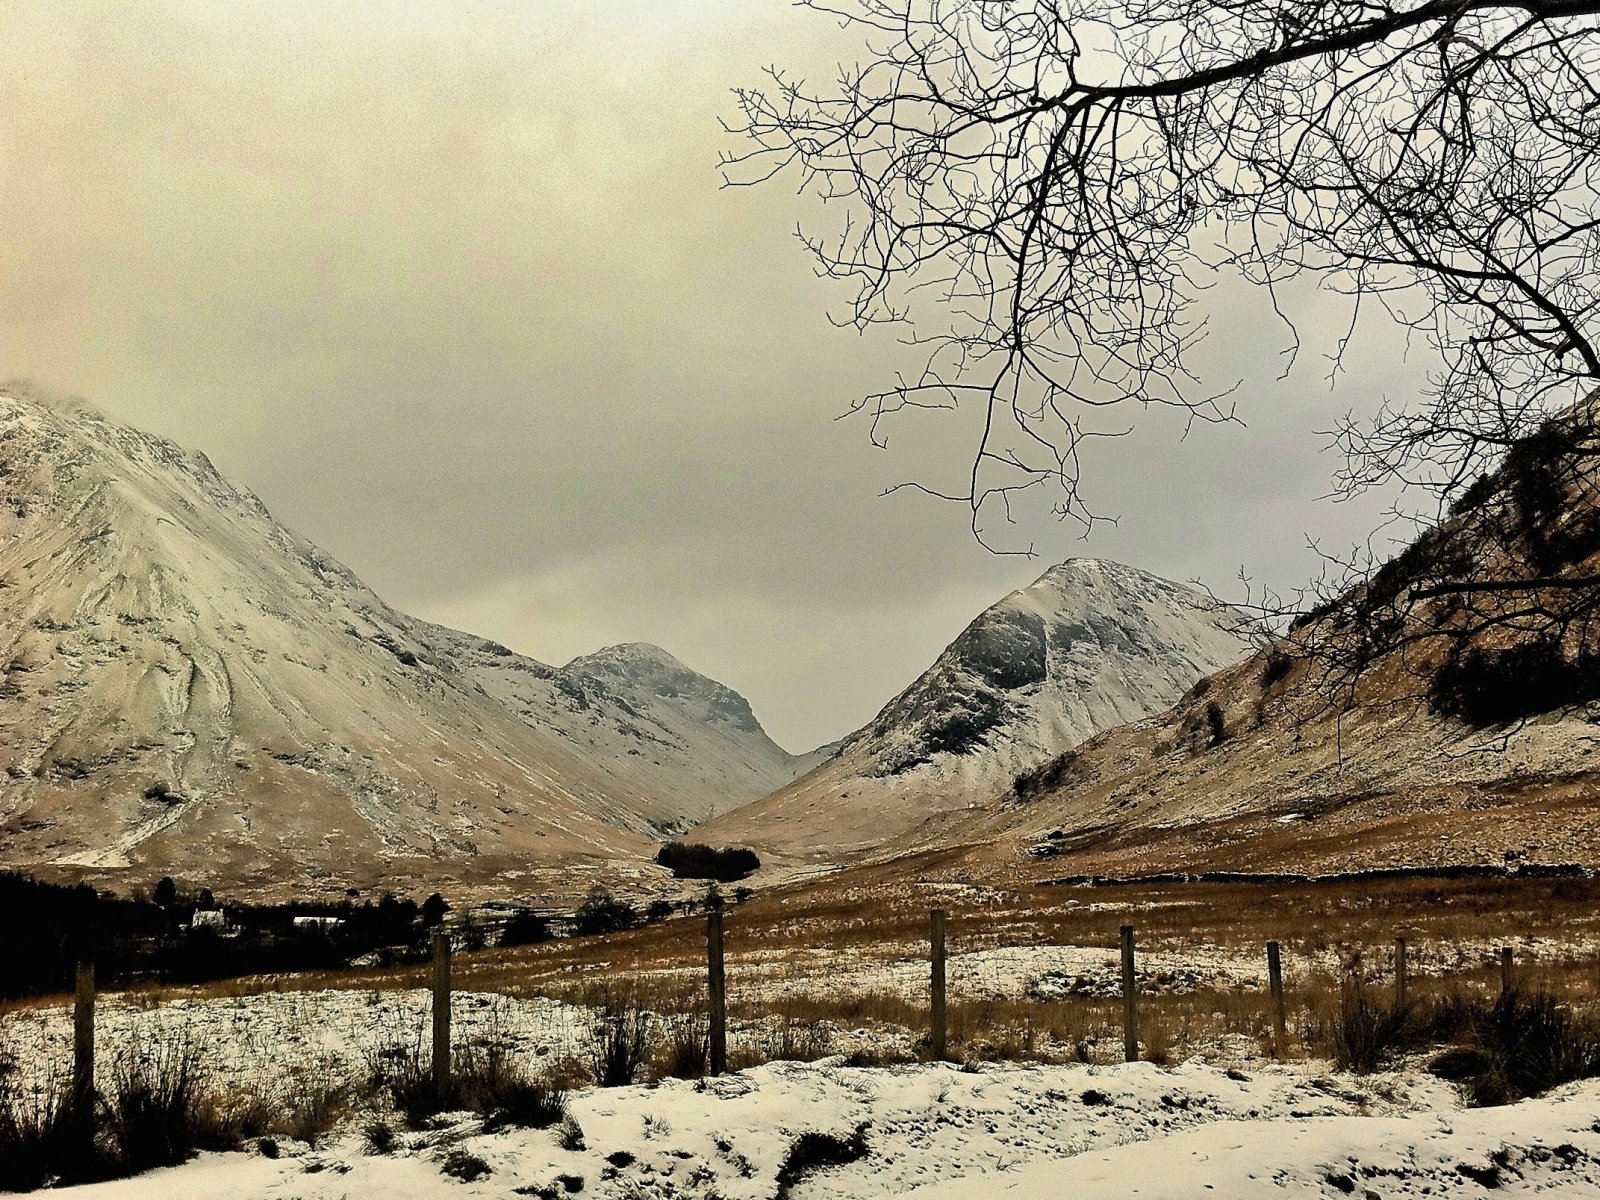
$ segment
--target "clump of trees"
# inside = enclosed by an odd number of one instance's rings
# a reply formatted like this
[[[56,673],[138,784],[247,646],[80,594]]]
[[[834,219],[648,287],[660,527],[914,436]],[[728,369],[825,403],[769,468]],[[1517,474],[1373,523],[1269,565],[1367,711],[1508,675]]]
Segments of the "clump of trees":
[[[512,946],[536,944],[551,940],[554,935],[548,918],[532,910],[518,909],[506,922],[501,931],[499,942],[500,946]]]
[[[586,935],[612,933],[639,927],[644,922],[636,907],[627,901],[619,899],[607,891],[597,890],[587,896],[574,915],[573,929],[577,935]]]
[[[152,895],[124,897],[83,884],[68,886],[47,883],[16,872],[0,872],[0,911],[28,914],[13,924],[8,934],[13,951],[11,967],[0,975],[0,999],[68,989],[76,961],[92,957],[103,985],[124,984],[144,977],[193,983],[247,974],[336,968],[361,955],[376,951],[398,962],[424,955],[417,902],[387,894],[375,902],[256,904],[218,903],[206,890],[193,895],[169,877],[157,882]],[[190,926],[195,912],[222,909],[227,932]],[[296,916],[335,917],[339,924],[330,928],[295,927]]]
[[[661,846],[655,860],[657,864],[669,868],[677,878],[712,880],[718,882],[734,882],[744,879],[759,869],[762,863],[754,851],[744,847],[715,848],[699,843],[670,842]]]
[[[1569,657],[1558,640],[1545,638],[1498,648],[1466,646],[1443,664],[1434,676],[1430,701],[1435,710],[1480,727],[1513,722],[1554,709],[1600,698],[1600,656],[1585,651]]]

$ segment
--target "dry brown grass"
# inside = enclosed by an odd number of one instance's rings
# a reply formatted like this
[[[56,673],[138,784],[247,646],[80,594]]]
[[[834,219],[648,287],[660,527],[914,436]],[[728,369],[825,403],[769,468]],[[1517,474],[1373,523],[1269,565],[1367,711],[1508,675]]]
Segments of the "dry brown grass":
[[[839,1030],[904,1030],[911,1044],[928,1029],[927,1002],[869,986],[854,992],[745,986],[750,981],[825,980],[838,955],[860,963],[904,961],[925,954],[928,908],[946,908],[953,974],[963,954],[1006,945],[1067,944],[1112,950],[1123,922],[1136,925],[1141,952],[1210,945],[1250,958],[1275,938],[1284,949],[1292,1056],[1323,1047],[1324,1015],[1340,979],[1306,968],[1311,955],[1351,962],[1383,983],[1397,933],[1408,937],[1414,962],[1413,995],[1420,997],[1445,984],[1425,971],[1447,973],[1454,987],[1498,988],[1491,947],[1503,939],[1600,940],[1600,881],[1585,879],[1411,879],[1299,883],[1171,883],[1097,887],[977,886],[966,888],[906,881],[903,867],[863,870],[818,883],[781,889],[729,910],[725,920],[733,1025],[763,1031],[732,1042],[744,1058],[796,1057],[863,1046],[835,1036]],[[644,1009],[665,1018],[704,1011],[705,927],[701,919],[682,918],[619,934],[460,954],[453,965],[457,989],[546,996],[590,1008]],[[1120,1006],[1115,999],[979,1001],[952,997],[949,1034],[953,1054],[986,1057],[1106,1060],[1120,1057]],[[1186,995],[1150,995],[1140,1002],[1147,1055],[1175,1059],[1218,1045],[1267,1047],[1272,1019],[1263,989],[1217,987]],[[189,989],[141,988],[140,1002],[160,1003],[177,996],[235,996],[268,991],[425,987],[427,966],[237,980]],[[1582,1001],[1600,995],[1600,968],[1592,961],[1520,965],[1519,978]],[[659,1047],[652,1073],[663,1071]]]

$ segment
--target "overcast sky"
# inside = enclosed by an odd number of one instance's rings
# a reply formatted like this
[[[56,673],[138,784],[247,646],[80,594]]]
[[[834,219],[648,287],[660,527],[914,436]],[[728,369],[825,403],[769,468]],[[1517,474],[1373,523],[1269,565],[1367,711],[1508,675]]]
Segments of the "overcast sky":
[[[1243,425],[1194,431],[1156,418],[1088,461],[1089,499],[1120,522],[1090,537],[1030,512],[1013,544],[1034,540],[1040,559],[994,558],[971,540],[965,510],[883,488],[908,476],[939,483],[963,465],[959,425],[945,420],[893,429],[890,451],[872,449],[861,421],[833,419],[900,362],[895,346],[829,325],[845,296],[815,278],[792,230],[814,210],[790,189],[721,190],[715,166],[733,88],[776,60],[816,72],[857,50],[831,23],[779,0],[522,0],[518,3],[8,1],[0,10],[0,373],[83,394],[117,417],[198,448],[399,607],[557,663],[612,641],[652,641],[744,693],[778,741],[800,751],[858,726],[920,671],[978,610],[1062,558],[1090,553],[1226,589],[1240,568],[1283,588],[1316,569],[1307,534],[1340,546],[1366,533],[1373,511],[1318,503],[1333,464],[1316,433],[1341,412],[1415,390],[1428,363],[1382,329],[1370,330],[1335,388],[1316,357],[1342,319],[1335,297],[1306,296],[1308,350],[1290,381],[1277,381],[1281,339],[1253,296],[1221,292],[1206,362],[1219,381],[1239,380]]]

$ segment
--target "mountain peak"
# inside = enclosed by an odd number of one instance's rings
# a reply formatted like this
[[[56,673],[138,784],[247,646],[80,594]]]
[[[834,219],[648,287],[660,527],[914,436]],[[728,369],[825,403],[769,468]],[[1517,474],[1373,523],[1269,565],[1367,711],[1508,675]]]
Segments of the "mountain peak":
[[[1143,719],[1169,706],[1202,676],[1246,657],[1254,643],[1239,631],[1242,619],[1204,594],[1127,565],[1107,560],[1078,558],[1059,563],[978,615],[912,684],[892,700],[829,761],[770,798],[711,823],[717,838],[812,853],[829,847],[851,849],[878,844],[934,814],[1004,793],[1017,774],[1111,727]]]
[[[605,646],[597,650],[573,659],[568,665],[572,666],[581,663],[591,665],[603,662],[649,664],[688,669],[681,661],[660,646],[647,642],[625,642]]]
[[[563,674],[582,676],[600,681],[621,694],[647,695],[693,709],[706,721],[728,724],[747,732],[767,737],[747,700],[732,688],[691,669],[667,651],[650,643],[619,643],[571,660],[562,670]]]
[[[255,495],[223,478],[204,455],[117,422],[91,406],[0,387],[0,697],[0,865],[173,873],[237,886],[298,887],[311,877],[365,885],[443,869],[480,880],[507,868],[642,853],[652,837],[781,786],[795,775],[795,763],[761,731],[743,698],[646,643],[607,648],[558,671],[482,639],[422,622],[390,608],[345,567],[274,520]]]

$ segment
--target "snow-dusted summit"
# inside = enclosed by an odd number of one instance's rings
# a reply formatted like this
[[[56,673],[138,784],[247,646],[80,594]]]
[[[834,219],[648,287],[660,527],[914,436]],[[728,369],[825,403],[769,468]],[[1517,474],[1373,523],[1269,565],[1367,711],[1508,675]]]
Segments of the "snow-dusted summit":
[[[204,456],[112,421],[87,406],[46,401],[0,390],[0,865],[151,880],[169,872],[203,885],[402,885],[406,877],[478,879],[553,863],[646,858],[650,838],[780,787],[807,764],[772,744],[742,698],[650,646],[617,646],[553,668],[480,638],[419,621],[389,608],[344,566],[277,523],[255,496],[224,479]]]
[[[1119,563],[1082,557],[1061,563],[979,615],[914,683],[888,703],[868,725],[847,738],[836,756],[774,795],[721,817],[700,831],[708,840],[742,841],[794,854],[827,853],[875,847],[936,813],[990,801],[1008,788],[1016,775],[1103,730],[1139,720],[1167,707],[1200,678],[1247,655],[1253,635],[1239,613],[1190,588]]]

